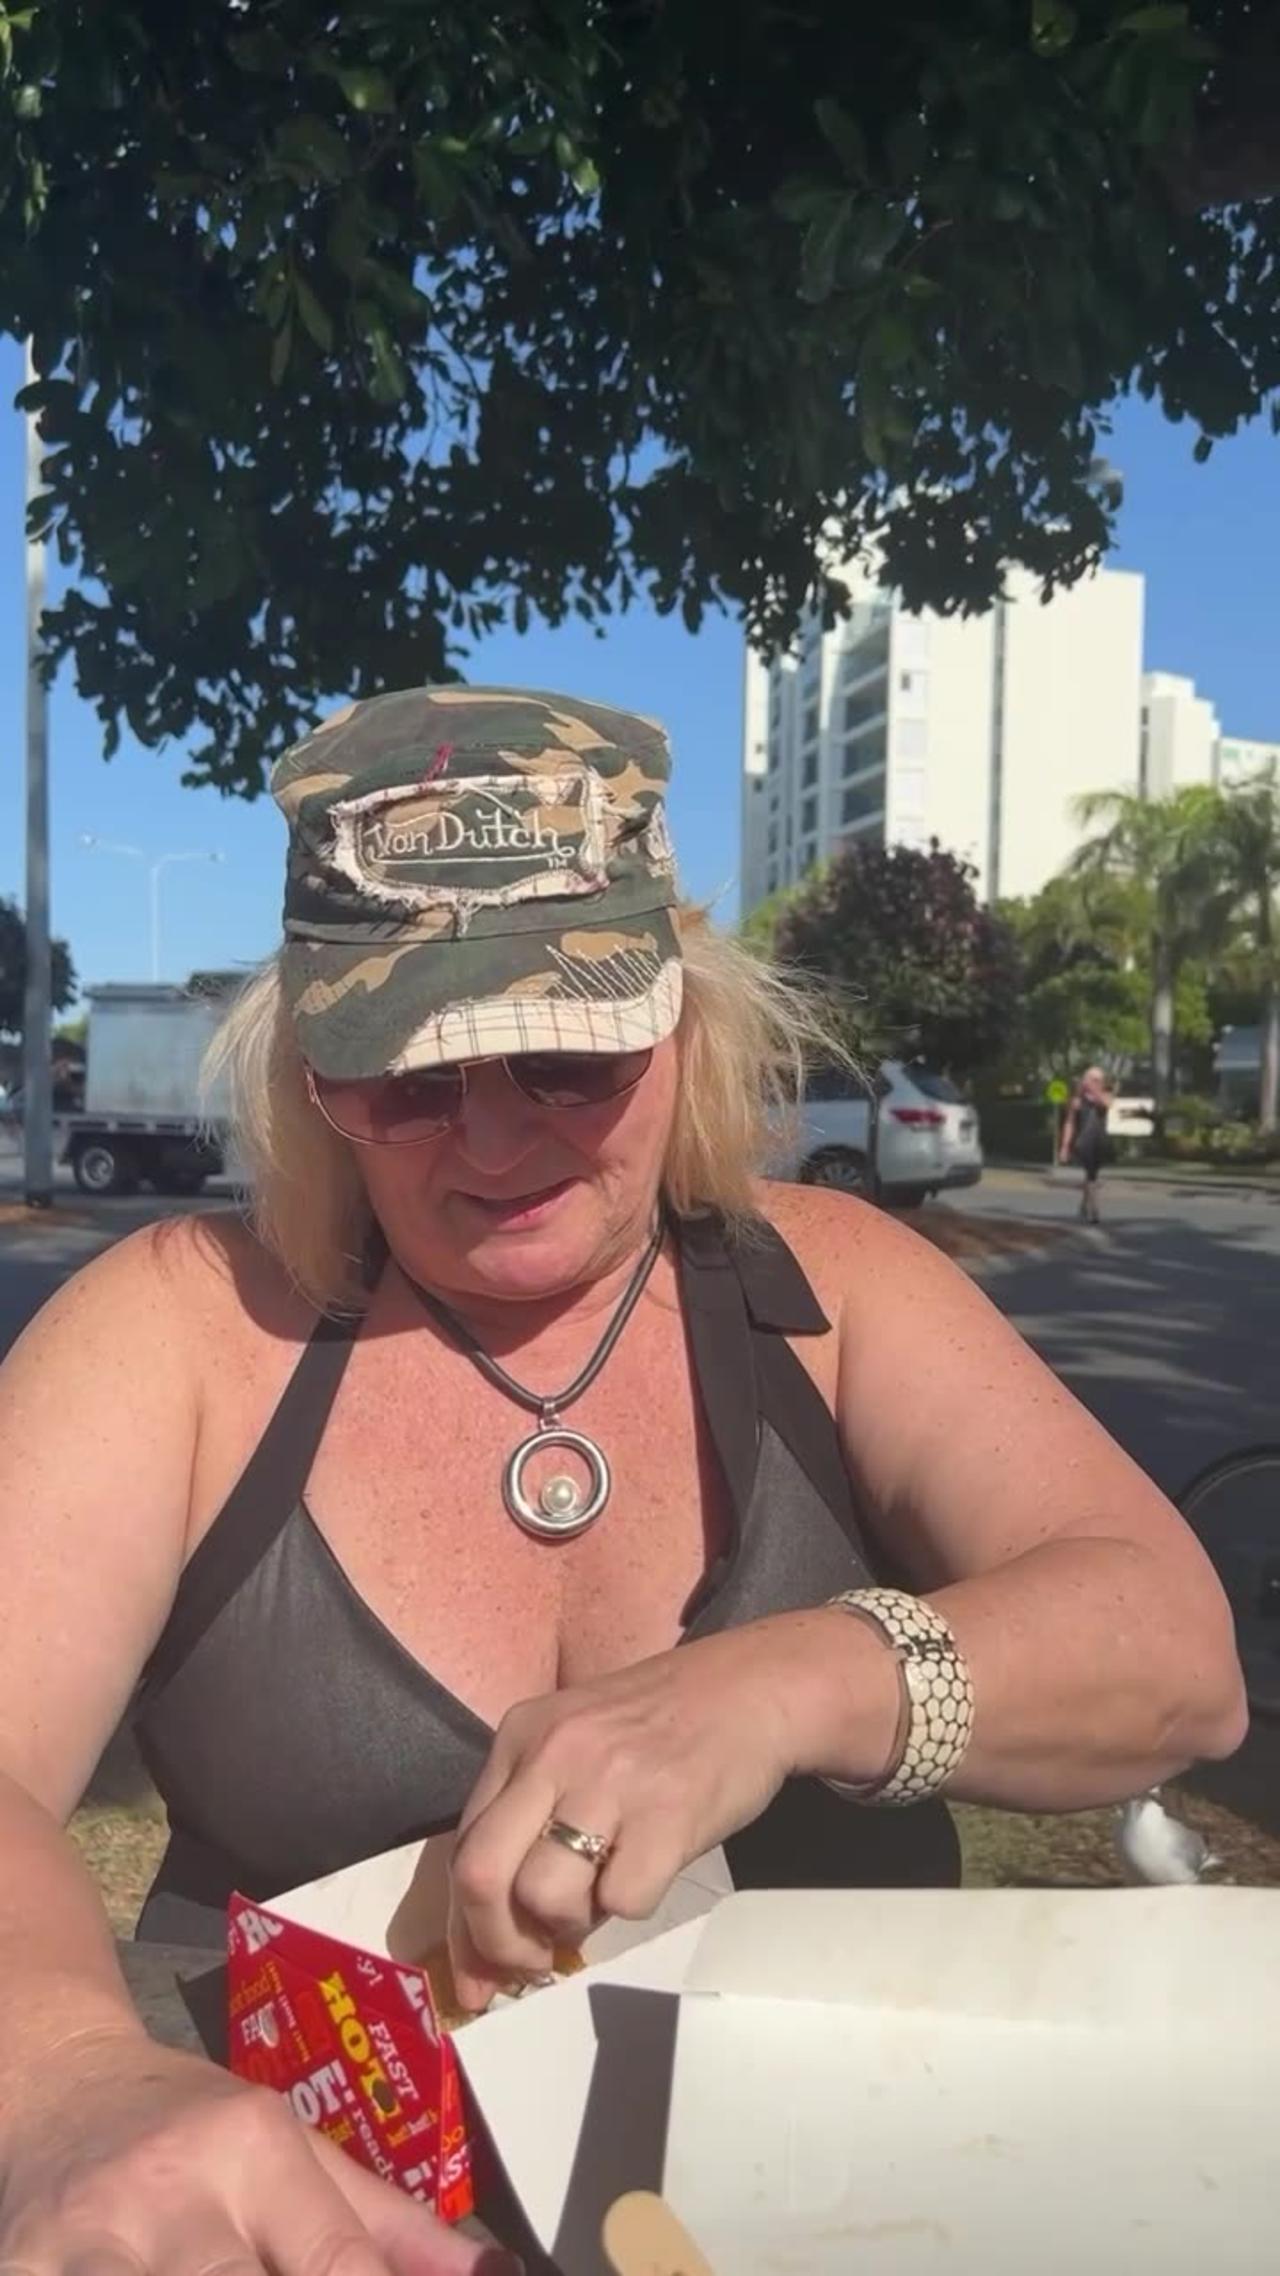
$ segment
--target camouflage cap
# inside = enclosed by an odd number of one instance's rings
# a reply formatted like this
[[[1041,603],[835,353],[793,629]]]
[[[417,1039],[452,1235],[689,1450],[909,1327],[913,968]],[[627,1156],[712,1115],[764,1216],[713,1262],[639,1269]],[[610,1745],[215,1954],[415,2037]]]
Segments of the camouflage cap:
[[[671,761],[666,736],[653,720],[555,694],[498,688],[450,687],[390,694],[348,707],[320,725],[277,762],[270,787],[290,829],[281,973],[304,1057],[318,1072],[337,1080],[522,1051],[620,1052],[655,1044],[673,1031],[680,1013],[681,981],[674,860],[663,808]]]

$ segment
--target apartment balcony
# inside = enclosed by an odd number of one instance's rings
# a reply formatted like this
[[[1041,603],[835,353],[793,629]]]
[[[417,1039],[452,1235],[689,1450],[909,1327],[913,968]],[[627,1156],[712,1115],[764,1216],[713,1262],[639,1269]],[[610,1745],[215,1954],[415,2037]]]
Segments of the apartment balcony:
[[[841,684],[847,689],[876,673],[886,671],[889,664],[891,632],[890,624],[886,622],[883,626],[872,631],[846,650]]]

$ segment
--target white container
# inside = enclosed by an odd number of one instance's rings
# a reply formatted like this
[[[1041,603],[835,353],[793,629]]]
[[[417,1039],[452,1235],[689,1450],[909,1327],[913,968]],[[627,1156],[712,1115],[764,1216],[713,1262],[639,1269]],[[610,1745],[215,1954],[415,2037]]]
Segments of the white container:
[[[226,1008],[223,1003],[170,986],[117,984],[89,991],[85,1112],[91,1115],[218,1119],[225,1109],[220,1098],[203,1099],[200,1090],[200,1064]]]
[[[586,1971],[472,2022],[453,2041],[469,2087],[533,2233],[564,2276],[607,2276],[599,2229],[610,2202],[632,2187],[661,2189],[720,2276],[1253,2276],[1280,2265],[1280,1891],[1222,1888],[799,1892],[726,1895],[719,1853],[672,1892],[659,1935],[614,1923],[592,1938]],[[433,1846],[336,1875],[274,1909],[368,1948],[407,1949],[439,1921],[448,1851]]]

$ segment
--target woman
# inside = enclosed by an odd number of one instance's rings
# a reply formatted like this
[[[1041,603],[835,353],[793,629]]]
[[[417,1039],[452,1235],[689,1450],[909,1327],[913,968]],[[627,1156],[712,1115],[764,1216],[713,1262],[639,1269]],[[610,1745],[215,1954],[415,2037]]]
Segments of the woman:
[[[1240,1743],[1245,1717],[1228,1609],[1190,1532],[958,1271],[886,1218],[830,1193],[756,1185],[753,1170],[805,1024],[781,984],[679,906],[663,812],[667,746],[653,723],[571,699],[480,689],[408,692],[349,709],[282,760],[272,786],[291,830],[283,952],[235,1011],[221,1049],[256,1190],[254,1225],[187,1218],[120,1243],[59,1293],[4,1370],[0,1495],[6,1634],[0,1658],[0,1820],[8,1981],[0,2075],[3,2259],[39,2276],[91,2263],[95,2276],[230,2267],[309,2276],[341,2250],[355,2272],[462,2269],[471,2250],[299,2130],[281,2105],[141,2038],[99,1906],[59,1830],[138,1685],[138,1731],[174,1829],[143,1933],[217,1942],[229,1888],[259,1895],[458,1820],[452,1939],[461,1992],[472,2006],[604,1912],[643,1916],[684,1863],[724,1840],[739,1881],[955,1881],[958,1861],[942,1791],[1021,1809],[1072,1809],[1128,1796]]]
[[[1084,1172],[1080,1214],[1084,1223],[1100,1224],[1099,1184],[1106,1146],[1107,1117],[1111,1102],[1103,1070],[1095,1066],[1086,1070],[1070,1102],[1062,1133],[1060,1159],[1063,1165],[1075,1162]]]

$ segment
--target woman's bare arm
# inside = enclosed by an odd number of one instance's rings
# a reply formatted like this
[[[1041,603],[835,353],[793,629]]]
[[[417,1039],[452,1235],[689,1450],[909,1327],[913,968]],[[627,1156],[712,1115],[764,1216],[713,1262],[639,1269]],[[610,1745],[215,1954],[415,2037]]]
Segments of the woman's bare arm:
[[[190,1238],[155,1229],[117,1245],[65,1286],[33,1321],[0,1369],[0,1857],[0,1998],[10,2019],[0,2057],[0,2105],[6,2104],[5,2082],[63,2038],[101,2030],[140,2030],[118,1971],[105,1914],[63,1830],[123,1712],[173,1599],[184,1551],[198,1415],[197,1386],[179,1288]]]
[[[1049,1371],[966,1275],[928,1244],[880,1213],[816,1194],[804,1200],[799,1253],[810,1251],[828,1304],[841,1303],[837,1417],[847,1461],[869,1519],[891,1561],[948,1617],[972,1668],[978,1706],[973,1745],[953,1788],[957,1796],[1026,1809],[1074,1809],[1127,1797],[1203,1758],[1223,1758],[1241,1743],[1248,1720],[1229,1607],[1202,1548],[1166,1498]],[[849,1658],[865,1682],[865,1646]],[[861,1753],[850,1776],[874,1775]],[[832,1636],[833,1666],[845,1647]]]

